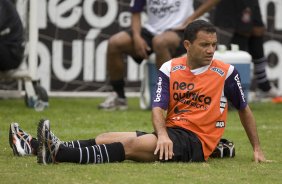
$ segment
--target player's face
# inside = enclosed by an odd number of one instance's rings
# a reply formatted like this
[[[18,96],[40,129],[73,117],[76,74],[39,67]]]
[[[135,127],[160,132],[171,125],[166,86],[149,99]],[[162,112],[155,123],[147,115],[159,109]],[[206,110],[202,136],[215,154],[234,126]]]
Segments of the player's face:
[[[188,52],[189,62],[189,64],[188,64],[191,69],[195,69],[204,66],[209,65],[213,57],[214,53],[216,49],[217,42],[217,38],[216,33],[210,33],[203,31],[199,31],[197,34],[197,36],[193,43],[190,42],[186,40],[187,43],[185,44]]]

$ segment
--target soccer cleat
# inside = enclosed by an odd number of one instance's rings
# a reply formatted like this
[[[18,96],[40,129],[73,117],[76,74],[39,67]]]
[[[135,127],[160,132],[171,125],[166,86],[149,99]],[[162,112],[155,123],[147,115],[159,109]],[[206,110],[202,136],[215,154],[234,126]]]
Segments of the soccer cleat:
[[[122,98],[119,98],[116,93],[111,93],[106,99],[105,101],[98,106],[98,109],[109,110],[109,111],[112,110],[124,110],[128,109],[127,100]]]
[[[27,133],[20,128],[18,123],[14,122],[10,124],[9,137],[9,142],[11,149],[12,147],[13,153],[14,155],[19,156],[32,155],[32,149],[30,143],[32,136]]]
[[[50,124],[49,120],[40,120],[39,124],[38,125],[37,133],[39,145],[37,157],[37,162],[43,164],[56,163],[55,158],[56,155],[59,149],[61,142],[50,130]]]
[[[219,142],[217,146],[210,156],[210,158],[223,158],[223,146],[222,142]]]
[[[235,146],[233,142],[226,139],[221,139],[221,141],[223,145],[223,157],[228,157],[232,158],[230,157],[235,157]]]

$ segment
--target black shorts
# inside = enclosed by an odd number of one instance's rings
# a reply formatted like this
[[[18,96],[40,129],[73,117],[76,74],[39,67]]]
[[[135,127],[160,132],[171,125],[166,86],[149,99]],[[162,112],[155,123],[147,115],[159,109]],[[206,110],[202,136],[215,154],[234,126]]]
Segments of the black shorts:
[[[144,28],[142,28],[141,31],[141,35],[144,40],[145,40],[147,44],[150,48],[153,48],[152,43],[153,38],[154,36],[151,32]],[[177,48],[175,53],[172,53],[172,57],[176,57],[181,55],[185,53],[186,51],[182,43],[184,43],[181,41],[179,47]],[[139,64],[145,59],[143,58],[137,57],[133,57],[134,61]],[[181,40],[184,40],[183,39],[184,31],[175,31]],[[132,37],[132,30],[128,29],[130,30],[125,31]],[[150,55],[154,52],[153,49],[149,50],[151,51],[147,51],[147,54]],[[168,31],[170,31],[169,29]]]
[[[172,140],[173,144],[173,149],[174,155],[171,161],[178,162],[201,162],[205,161],[204,159],[204,155],[202,149],[202,145],[200,141],[196,135],[192,132],[188,130],[186,130],[182,128],[167,128],[167,131],[170,139]],[[146,132],[136,131],[138,137],[142,135],[147,134]],[[154,133],[153,133],[153,134],[157,135]]]

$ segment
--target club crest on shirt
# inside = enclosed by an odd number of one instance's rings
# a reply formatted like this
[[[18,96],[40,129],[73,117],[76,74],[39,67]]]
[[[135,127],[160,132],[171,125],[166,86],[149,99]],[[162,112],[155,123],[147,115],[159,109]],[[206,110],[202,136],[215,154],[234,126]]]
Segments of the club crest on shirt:
[[[215,67],[211,67],[210,70],[215,72],[219,74],[221,76],[223,76],[225,72],[219,68]]]
[[[171,71],[174,72],[178,70],[185,70],[186,68],[186,66],[180,65],[176,65],[178,66],[174,66]]]

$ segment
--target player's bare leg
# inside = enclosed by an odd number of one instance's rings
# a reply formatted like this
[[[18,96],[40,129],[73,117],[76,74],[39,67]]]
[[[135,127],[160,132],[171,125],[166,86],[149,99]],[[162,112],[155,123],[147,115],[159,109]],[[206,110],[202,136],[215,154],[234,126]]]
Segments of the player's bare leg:
[[[125,152],[125,159],[129,160],[145,162],[152,162],[158,160],[158,156],[153,154],[156,148],[157,142],[157,137],[153,134],[146,134],[138,137],[133,137],[121,140],[122,145],[123,144]]]
[[[121,32],[114,35],[110,38],[108,42],[107,55],[107,70],[111,81],[112,80],[118,80],[123,78],[124,65],[123,61],[124,57],[124,54],[131,54],[133,51],[133,43],[131,37],[125,32]]]
[[[95,138],[96,142],[96,144],[107,144],[115,142],[119,142],[124,139],[131,137],[137,137],[136,132],[107,132],[109,133],[104,133],[99,135]]]
[[[105,133],[98,135],[95,139],[97,144],[109,144],[115,142],[121,142],[124,146],[126,159],[128,159],[136,161],[156,161],[158,158],[158,156],[154,155],[154,152],[156,147],[156,143],[157,139],[155,135],[151,134],[147,134],[137,137],[136,132],[108,132],[110,133]]]

